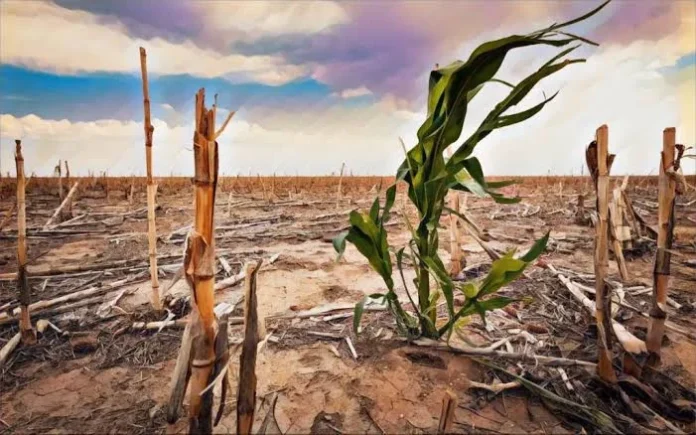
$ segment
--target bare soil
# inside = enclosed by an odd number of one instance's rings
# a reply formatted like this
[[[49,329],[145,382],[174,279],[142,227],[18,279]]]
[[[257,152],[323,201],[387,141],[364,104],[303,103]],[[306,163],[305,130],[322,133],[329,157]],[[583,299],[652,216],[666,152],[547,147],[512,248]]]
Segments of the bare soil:
[[[352,333],[352,316],[326,320],[323,315],[292,319],[292,314],[329,304],[354,304],[368,294],[386,290],[384,284],[352,246],[338,263],[330,240],[346,226],[348,209],[368,208],[376,193],[367,189],[336,199],[335,193],[300,192],[292,197],[270,198],[265,190],[242,195],[218,192],[216,248],[237,274],[245,261],[280,254],[277,261],[260,272],[258,283],[259,314],[270,337],[259,353],[256,424],[261,425],[273,394],[279,394],[275,415],[283,433],[430,433],[436,430],[446,389],[459,396],[453,431],[460,433],[576,433],[582,425],[524,388],[494,394],[468,388],[468,382],[508,382],[510,378],[466,356],[419,347],[400,339],[388,312],[366,311],[359,336]],[[167,313],[158,315],[149,311],[149,282],[144,191],[138,191],[133,205],[122,191],[111,191],[108,196],[86,190],[74,202],[73,214],[87,217],[48,236],[39,231],[59,202],[54,192],[30,192],[27,200],[32,301],[46,300],[127,278],[130,282],[78,308],[35,315],[33,321],[46,318],[67,334],[47,329],[34,345],[19,345],[3,368],[0,383],[0,433],[184,433],[188,426],[185,418],[167,429],[163,410],[180,341],[181,328],[141,331],[130,330],[133,321],[165,320]],[[524,199],[520,204],[500,206],[487,199],[467,197],[467,211],[490,236],[489,245],[502,252],[515,248],[524,250],[550,229],[552,241],[542,259],[581,282],[593,273],[593,227],[576,224],[575,215],[576,194],[588,185],[576,183],[561,190],[557,184],[524,186],[517,191]],[[511,350],[593,361],[596,348],[592,321],[548,270],[536,266],[502,292],[523,299],[510,309],[490,312],[487,327],[476,317],[462,331],[474,344],[487,345],[519,328],[530,332],[535,341],[511,341]],[[669,308],[669,319],[694,334],[696,302],[696,205],[693,192],[678,199],[670,296],[682,309]],[[159,192],[157,223],[161,289],[165,288],[180,264],[186,226],[192,221],[191,190]],[[661,371],[688,389],[696,386],[696,343],[683,335],[667,330]],[[571,366],[567,371],[574,389],[569,390],[557,370],[546,369],[539,383],[559,395],[594,408],[615,406],[611,401],[595,403],[586,395],[588,370]],[[626,252],[630,279],[622,286],[651,286],[655,243],[647,240],[634,252]],[[234,433],[239,348],[233,344],[230,370],[232,385],[217,433]],[[0,233],[0,274],[16,271],[16,229],[14,219]],[[656,223],[656,188],[639,182],[628,191],[649,224]],[[464,240],[468,279],[484,274],[491,261],[480,246],[465,233]],[[188,311],[184,298],[190,292],[182,279],[164,296],[170,311],[179,318]],[[644,339],[649,319],[622,308],[617,317],[633,334]],[[77,353],[70,344],[70,335],[87,332],[96,336],[97,348]],[[0,280],[0,306],[14,308],[15,284],[11,278]],[[626,293],[626,302],[647,314],[652,293]],[[516,373],[535,373],[534,364],[495,359],[494,363]],[[399,215],[389,242],[398,247],[409,238]],[[0,326],[0,347],[18,331],[15,322]],[[239,286],[216,293],[216,301],[238,301]],[[125,291],[120,301],[102,317],[97,315],[98,307]],[[443,228],[440,238],[443,260],[448,261],[449,232]],[[10,208],[14,197],[0,199],[0,220]],[[51,275],[53,269],[80,266],[84,269],[69,274]],[[96,266],[124,260],[133,261],[95,273]],[[243,338],[240,324],[230,328],[231,341]],[[621,283],[616,265],[611,256],[610,278]],[[344,337],[350,337],[359,357],[354,360]],[[402,210],[406,197],[400,192],[395,209]],[[310,332],[332,333],[336,339],[319,336]],[[690,430],[683,422],[673,422],[684,431]],[[220,267],[218,280],[229,275]]]

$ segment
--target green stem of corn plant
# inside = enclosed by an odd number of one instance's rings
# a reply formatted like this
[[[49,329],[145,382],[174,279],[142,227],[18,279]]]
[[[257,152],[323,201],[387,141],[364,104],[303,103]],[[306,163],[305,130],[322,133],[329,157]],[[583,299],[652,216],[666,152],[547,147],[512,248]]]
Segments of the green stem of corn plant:
[[[562,59],[582,43],[597,45],[587,39],[559,30],[590,17],[607,5],[608,1],[579,18],[525,35],[515,35],[482,44],[474,51],[466,62],[458,61],[430,73],[427,118],[417,132],[418,143],[408,151],[402,140],[406,160],[398,167],[396,180],[407,184],[408,197],[418,212],[419,222],[414,229],[406,218],[411,234],[409,246],[413,255],[411,259],[415,270],[418,305],[415,317],[403,309],[395,292],[392,276],[392,258],[385,225],[389,219],[396,193],[396,183],[387,189],[384,207],[377,197],[368,212],[351,211],[349,230],[334,238],[334,246],[340,257],[350,241],[368,261],[373,269],[381,275],[387,287],[387,292],[374,294],[357,304],[355,309],[354,326],[357,331],[366,299],[381,299],[390,309],[400,330],[406,335],[436,338],[451,334],[460,319],[478,313],[485,323],[485,311],[501,308],[515,300],[492,295],[502,287],[520,276],[526,267],[545,250],[548,233],[534,244],[526,254],[516,258],[513,251],[493,262],[489,273],[485,278],[464,283],[452,281],[438,253],[439,244],[438,229],[448,191],[452,189],[490,198],[499,203],[517,203],[520,198],[508,198],[498,191],[513,182],[487,182],[478,159],[472,155],[477,145],[495,130],[522,122],[534,116],[556,97],[557,93],[528,109],[513,113],[506,113],[523,100],[540,81],[570,65],[585,61],[582,59]],[[533,73],[515,85],[495,77],[507,54],[514,49],[535,46],[564,47],[573,42],[578,44],[562,50]],[[511,88],[509,94],[492,109],[472,134],[460,145],[455,145],[462,132],[469,105],[484,86],[491,83]],[[448,318],[438,327],[437,301],[444,295]],[[454,308],[454,291],[464,293],[464,307]],[[397,253],[397,266],[403,278],[402,261],[403,249]],[[444,153],[451,144],[456,146],[451,157],[445,160]]]

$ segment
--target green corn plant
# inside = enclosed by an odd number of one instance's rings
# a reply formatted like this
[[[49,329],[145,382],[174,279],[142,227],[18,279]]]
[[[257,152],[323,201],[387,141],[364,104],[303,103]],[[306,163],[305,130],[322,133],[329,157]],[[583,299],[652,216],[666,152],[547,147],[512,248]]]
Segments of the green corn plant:
[[[464,283],[456,282],[449,277],[438,253],[438,227],[445,205],[445,198],[449,190],[469,192],[481,197],[489,197],[499,203],[516,203],[521,199],[505,197],[499,190],[513,182],[487,182],[478,159],[472,155],[477,145],[494,130],[525,121],[541,111],[545,105],[554,99],[557,93],[526,110],[508,113],[511,108],[521,102],[540,81],[572,64],[584,62],[584,59],[566,59],[567,55],[583,44],[598,44],[562,30],[571,25],[585,20],[604,8],[609,0],[585,15],[523,36],[515,35],[484,43],[474,50],[466,62],[458,61],[430,72],[427,117],[417,133],[418,144],[406,152],[406,158],[397,171],[396,182],[406,183],[410,200],[418,212],[419,221],[415,227],[408,223],[412,238],[407,246],[393,253],[410,303],[417,311],[413,314],[404,310],[394,290],[392,255],[393,250],[389,245],[385,225],[389,219],[396,193],[396,184],[387,189],[384,207],[376,198],[368,213],[351,211],[349,229],[333,240],[335,250],[342,256],[348,242],[352,243],[384,280],[388,292],[374,294],[357,304],[355,309],[354,326],[357,331],[366,299],[370,298],[384,301],[396,318],[397,325],[404,335],[437,338],[450,333],[461,318],[477,313],[485,320],[485,312],[506,306],[513,299],[492,295],[522,274],[526,267],[545,250],[548,234],[536,242],[528,252],[516,258],[513,251],[493,262],[489,274],[483,279]],[[495,77],[507,54],[512,50],[531,46],[549,46],[562,49],[536,71],[514,85]],[[455,145],[461,135],[470,103],[486,84],[504,85],[511,89],[508,95],[497,103],[471,135],[460,144]],[[414,268],[417,303],[412,298],[404,278],[403,267],[407,261]],[[448,317],[444,324],[438,324],[437,305],[440,295],[445,297]],[[455,309],[454,301],[455,290],[465,296],[464,306]],[[444,157],[445,150],[452,145],[456,148],[449,160]],[[431,278],[436,286],[431,289]]]

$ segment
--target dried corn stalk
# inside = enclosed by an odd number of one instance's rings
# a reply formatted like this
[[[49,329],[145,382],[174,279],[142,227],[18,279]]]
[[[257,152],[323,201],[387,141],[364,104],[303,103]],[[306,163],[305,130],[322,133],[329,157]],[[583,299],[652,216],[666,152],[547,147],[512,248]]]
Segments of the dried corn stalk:
[[[29,310],[31,290],[28,281],[26,266],[27,262],[26,245],[26,212],[25,189],[24,159],[21,151],[21,140],[15,140],[16,146],[15,157],[17,177],[17,206],[18,232],[17,249],[18,271],[17,279],[18,297],[20,305],[20,319],[19,323],[22,340],[27,343],[32,343],[36,341],[36,336],[31,323]]]
[[[192,334],[193,347],[192,352],[189,419],[191,433],[210,433],[212,429],[212,389],[201,395],[201,393],[214,378],[216,322],[214,307],[215,258],[214,251],[214,206],[218,169],[217,144],[215,140],[215,112],[205,108],[204,90],[200,89],[196,95],[195,112],[196,130],[194,134],[195,184],[195,215],[193,232],[190,236],[184,265],[187,280],[193,289]]]
[[[229,355],[227,344],[227,319],[223,316],[219,325],[214,310],[215,265],[214,226],[214,205],[218,176],[218,147],[215,138],[220,135],[231,118],[230,114],[220,130],[215,131],[215,106],[210,110],[205,109],[204,90],[200,89],[196,95],[195,111],[194,156],[195,169],[194,184],[194,204],[195,208],[194,227],[187,237],[184,258],[184,274],[193,294],[190,321],[185,333],[173,375],[166,420],[172,425],[176,420],[189,381],[189,433],[194,434],[211,434],[213,425],[213,384],[222,379],[222,395],[215,424],[219,421],[223,411],[226,393],[228,389],[227,366]]]
[[[155,207],[157,186],[154,182],[152,175],[152,143],[154,128],[151,123],[149,92],[147,73],[146,52],[144,48],[140,46],[140,57],[143,91],[144,122],[146,157],[147,185],[148,234],[151,284],[151,302],[154,309],[158,311],[162,309],[159,293],[159,288],[156,245],[157,239],[156,235],[155,212]]]
[[[595,314],[599,339],[598,348],[598,372],[600,377],[607,382],[616,383],[617,379],[612,366],[612,348],[611,307],[611,298],[610,289],[605,282],[608,265],[608,236],[609,232],[608,221],[609,172],[615,156],[608,154],[608,128],[605,124],[596,131],[596,139],[587,147],[586,154],[587,164],[596,189],[598,221],[596,227],[594,262],[596,279],[596,307]]]
[[[677,183],[673,175],[679,171],[679,163],[682,152],[680,149],[679,157],[675,158],[676,128],[666,128],[663,133],[663,148],[661,154],[658,190],[658,226],[657,249],[654,266],[653,279],[653,306],[650,311],[651,320],[648,332],[646,343],[649,352],[648,365],[654,367],[660,364],[661,344],[664,333],[664,326],[666,318],[666,307],[670,274],[671,252],[675,219],[674,212]]]

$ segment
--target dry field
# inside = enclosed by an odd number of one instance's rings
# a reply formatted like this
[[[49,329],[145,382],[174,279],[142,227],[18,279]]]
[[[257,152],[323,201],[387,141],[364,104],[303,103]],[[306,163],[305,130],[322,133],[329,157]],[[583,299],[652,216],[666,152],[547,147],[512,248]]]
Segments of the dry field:
[[[384,290],[384,283],[351,245],[338,263],[330,240],[347,226],[348,210],[369,207],[378,190],[392,181],[375,177],[343,177],[338,197],[339,177],[229,177],[219,181],[216,208],[217,282],[237,274],[245,260],[266,259],[258,279],[259,316],[264,319],[263,344],[259,353],[256,424],[260,425],[276,395],[276,420],[283,433],[431,433],[437,429],[442,401],[448,388],[458,396],[453,430],[460,433],[577,433],[597,427],[596,409],[610,415],[617,430],[634,432],[638,426],[662,432],[689,431],[696,382],[696,262],[696,195],[693,190],[677,199],[669,317],[676,327],[666,331],[660,396],[682,401],[661,403],[663,419],[641,408],[630,410],[621,399],[604,394],[590,368],[574,364],[560,369],[536,360],[495,357],[484,360],[536,383],[542,390],[522,386],[497,393],[474,387],[471,381],[489,384],[516,380],[472,357],[410,344],[398,336],[391,315],[378,307],[366,311],[359,336],[352,332],[352,306],[368,294]],[[80,179],[71,220],[45,232],[42,227],[59,204],[56,178],[36,178],[27,187],[28,254],[32,302],[60,300],[32,313],[32,320],[47,319],[57,328],[47,328],[32,347],[20,345],[8,358],[0,377],[0,433],[163,433],[167,430],[163,409],[181,338],[180,324],[147,331],[134,323],[178,319],[187,314],[189,289],[182,279],[164,295],[168,312],[158,316],[150,311],[145,179],[136,179],[130,202],[131,178]],[[574,282],[593,288],[593,227],[576,224],[576,194],[592,190],[590,178],[533,177],[505,189],[524,198],[520,204],[500,206],[487,199],[467,196],[465,209],[486,232],[489,246],[500,252],[525,248],[551,229],[550,245],[538,264],[500,293],[521,299],[510,308],[489,312],[487,326],[474,316],[461,332],[475,345],[488,346],[504,338],[499,351],[596,361],[596,329],[590,316],[555,275],[542,266],[549,263]],[[189,178],[159,179],[157,221],[160,282],[163,290],[180,267],[186,230],[193,220],[192,187]],[[655,240],[644,239],[633,251],[626,251],[630,279],[622,283],[615,263],[610,256],[610,281],[626,290],[616,319],[641,339],[646,333],[651,293]],[[656,178],[631,178],[628,192],[640,214],[653,226],[657,220]],[[217,433],[234,431],[236,379],[243,325],[230,324],[232,389]],[[16,219],[12,216],[0,232],[0,275],[16,272]],[[466,278],[484,275],[491,261],[479,244],[465,233]],[[402,217],[412,212],[399,192],[393,222],[402,230],[389,242],[397,246],[409,238]],[[15,188],[14,179],[0,179],[0,223],[11,212]],[[16,307],[15,281],[6,275],[0,281],[0,306],[5,313]],[[237,285],[215,291],[216,302],[239,303],[242,287]],[[15,320],[0,324],[0,347],[18,331]],[[450,233],[443,227],[439,241],[446,260]],[[184,433],[188,425],[183,417],[170,431]],[[232,317],[242,315],[239,305]]]

